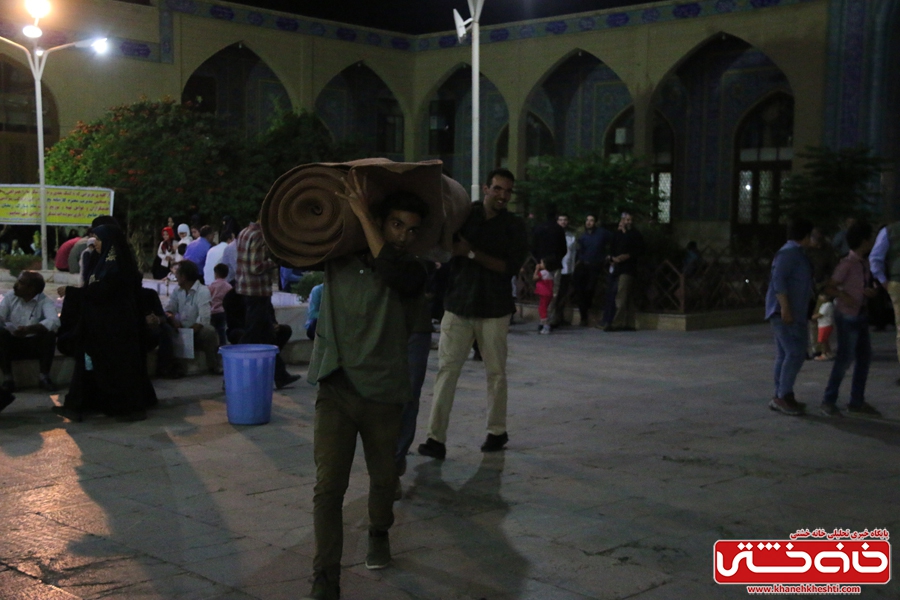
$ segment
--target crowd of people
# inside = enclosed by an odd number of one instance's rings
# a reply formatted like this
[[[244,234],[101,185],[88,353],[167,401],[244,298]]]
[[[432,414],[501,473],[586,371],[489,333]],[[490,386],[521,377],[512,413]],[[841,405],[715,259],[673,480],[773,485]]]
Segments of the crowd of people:
[[[566,306],[570,298],[576,301],[582,327],[590,325],[591,312],[599,283],[605,282],[607,291],[601,318],[595,327],[608,331],[635,331],[635,312],[634,279],[639,261],[644,251],[644,239],[634,224],[634,215],[629,211],[622,211],[614,230],[604,228],[597,215],[589,214],[585,220],[583,233],[578,237],[569,226],[569,215],[555,211],[548,212],[547,220],[535,227],[532,233],[532,254],[537,264],[532,278],[535,282],[535,292],[539,299],[540,333],[548,334],[558,326],[571,324],[565,320]]]
[[[143,420],[157,401],[147,368],[147,354],[157,349],[157,376],[181,377],[184,363],[176,358],[176,339],[186,331],[197,350],[203,354],[210,374],[222,374],[218,350],[225,343],[272,343],[282,349],[292,335],[290,328],[276,323],[271,297],[278,265],[269,259],[258,224],[252,223],[235,236],[236,222],[226,216],[219,236],[210,225],[192,229],[186,223],[174,228],[171,218],[163,231],[152,273],[177,283],[164,308],[156,290],[143,287],[143,276],[125,234],[112,216],[97,217],[84,235],[74,235],[60,246],[54,261],[57,270],[79,273],[77,284],[60,287],[57,291],[63,302],[60,312],[45,292],[45,281],[39,272],[23,271],[11,292],[0,303],[0,366],[4,378],[0,388],[0,411],[14,401],[15,384],[11,364],[14,359],[39,359],[40,385],[46,391],[57,391],[50,372],[55,352],[74,357],[75,365],[71,384],[62,406],[53,406],[55,412],[76,422],[93,413],[102,413],[127,421]],[[280,389],[301,378],[288,372],[281,356],[276,357],[275,386]]]
[[[308,373],[309,382],[318,385],[314,429],[314,523],[316,548],[311,599],[339,599],[343,532],[343,503],[359,437],[362,442],[370,482],[367,569],[383,569],[391,563],[389,532],[394,520],[393,502],[403,496],[401,478],[416,435],[420,395],[425,379],[436,307],[439,303],[440,335],[433,401],[419,455],[445,461],[450,417],[462,368],[475,344],[486,373],[486,436],[480,448],[484,453],[503,451],[510,440],[507,424],[507,334],[516,306],[510,287],[531,252],[537,264],[533,272],[543,335],[564,324],[565,304],[572,298],[586,327],[599,283],[606,280],[605,307],[596,326],[610,332],[635,330],[634,277],[645,245],[629,211],[622,212],[614,230],[604,228],[596,215],[587,215],[581,235],[570,230],[568,215],[555,212],[529,236],[523,219],[508,210],[516,179],[510,171],[500,168],[489,173],[467,220],[454,237],[450,257],[441,265],[417,257],[409,250],[433,214],[428,202],[411,191],[395,192],[373,203],[364,180],[352,174],[339,194],[359,220],[366,243],[365,250],[325,261],[323,283],[311,289],[306,332],[315,342]],[[225,217],[220,228],[169,223],[162,229],[152,276],[178,284],[164,308],[156,291],[144,287],[134,254],[114,217],[97,217],[86,234],[66,241],[55,256],[57,269],[80,273],[80,283],[57,290],[64,299],[59,317],[40,273],[25,270],[0,304],[0,370],[0,411],[15,399],[11,361],[25,356],[39,359],[41,388],[56,391],[49,373],[55,349],[76,359],[73,379],[58,414],[76,422],[97,411],[125,421],[142,420],[158,401],[147,370],[147,352],[158,347],[158,376],[181,376],[173,348],[179,331],[191,334],[211,373],[221,373],[217,349],[228,342],[285,345],[293,331],[276,321],[271,295],[282,274],[268,251],[258,222],[237,231],[235,220]],[[769,408],[788,415],[803,415],[806,406],[795,398],[794,383],[806,359],[834,360],[819,410],[828,417],[843,415],[836,401],[847,370],[854,365],[847,411],[865,416],[881,416],[864,398],[871,354],[869,301],[886,293],[900,311],[900,222],[877,232],[866,222],[849,222],[831,246],[807,219],[791,222],[786,243],[774,256],[765,312],[775,337],[774,393]],[[275,385],[280,388],[298,380],[276,356]],[[689,246],[684,270],[697,269],[702,260],[695,244]]]
[[[847,412],[870,417],[880,417],[881,413],[866,400],[865,393],[872,353],[870,332],[872,319],[880,298],[887,294],[894,303],[895,311],[900,308],[900,223],[881,228],[876,237],[872,224],[850,218],[830,245],[810,220],[799,218],[792,221],[788,230],[788,240],[775,256],[766,297],[766,318],[771,324],[775,337],[774,393],[768,407],[787,415],[796,416],[806,413],[806,404],[796,399],[794,385],[806,359],[834,360],[820,405],[821,415],[839,417],[844,415],[837,402],[842,382],[851,364],[853,369]],[[831,343],[832,332],[837,337],[837,350],[833,354]],[[898,356],[900,356],[900,334],[898,334]]]

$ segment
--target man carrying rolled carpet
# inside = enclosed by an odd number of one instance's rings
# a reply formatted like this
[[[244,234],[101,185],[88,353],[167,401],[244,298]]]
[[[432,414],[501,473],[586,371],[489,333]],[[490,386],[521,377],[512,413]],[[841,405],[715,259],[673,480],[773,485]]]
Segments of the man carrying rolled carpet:
[[[407,252],[429,212],[426,202],[408,191],[391,194],[370,209],[365,184],[352,171],[344,194],[337,194],[347,202],[361,224],[369,248],[363,252],[329,260],[325,266],[325,283],[308,380],[319,384],[315,416],[314,454],[318,476],[314,493],[314,521],[316,544],[313,587],[308,598],[332,600],[338,598],[343,536],[342,508],[358,436],[362,440],[370,482],[368,506],[369,526],[367,569],[385,569],[391,560],[388,532],[394,520],[392,501],[398,478],[394,458],[404,404],[412,399],[407,360],[411,305],[422,293],[428,276],[424,264]]]

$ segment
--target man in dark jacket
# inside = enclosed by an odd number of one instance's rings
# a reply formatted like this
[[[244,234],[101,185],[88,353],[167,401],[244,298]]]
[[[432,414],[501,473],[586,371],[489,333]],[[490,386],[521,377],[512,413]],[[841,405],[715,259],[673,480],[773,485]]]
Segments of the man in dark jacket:
[[[639,231],[633,227],[633,215],[627,211],[622,211],[617,231],[613,235],[610,251],[609,263],[611,267],[611,280],[614,280],[617,290],[615,298],[615,315],[611,323],[606,326],[605,331],[635,331],[635,313],[633,293],[633,289],[638,260],[644,251],[644,243],[643,238]]]

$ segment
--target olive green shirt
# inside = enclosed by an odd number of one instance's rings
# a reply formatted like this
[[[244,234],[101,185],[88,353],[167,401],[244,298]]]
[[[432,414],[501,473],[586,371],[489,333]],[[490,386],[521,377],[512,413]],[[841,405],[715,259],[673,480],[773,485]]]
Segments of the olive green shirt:
[[[389,403],[404,403],[412,400],[408,369],[407,344],[416,316],[418,301],[422,297],[427,276],[424,264],[410,255],[400,252],[386,244],[378,258],[373,259],[370,253],[352,255],[330,260],[325,267],[325,282],[314,348],[308,374],[308,382],[315,384],[341,369],[361,396],[367,400]]]

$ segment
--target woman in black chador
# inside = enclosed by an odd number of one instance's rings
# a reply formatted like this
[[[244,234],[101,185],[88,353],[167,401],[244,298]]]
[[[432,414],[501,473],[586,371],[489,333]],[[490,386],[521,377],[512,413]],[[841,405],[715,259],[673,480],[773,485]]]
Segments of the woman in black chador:
[[[55,412],[74,420],[81,420],[85,413],[99,411],[126,421],[146,419],[146,409],[156,404],[156,396],[146,370],[146,323],[138,302],[142,276],[122,230],[116,225],[105,224],[94,229],[97,257],[93,264],[86,286],[73,294],[77,323],[71,333],[60,335],[60,343],[65,337],[70,343],[76,362],[73,379],[63,407],[54,408]],[[70,301],[68,290],[66,304]]]

